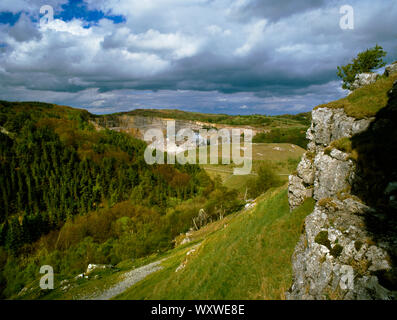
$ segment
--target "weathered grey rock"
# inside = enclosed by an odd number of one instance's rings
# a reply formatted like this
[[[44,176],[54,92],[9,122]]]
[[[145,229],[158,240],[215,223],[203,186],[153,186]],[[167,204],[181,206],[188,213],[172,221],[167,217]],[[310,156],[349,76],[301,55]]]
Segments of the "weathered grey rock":
[[[88,274],[94,271],[95,270],[100,270],[109,269],[113,267],[112,265],[98,264],[89,264],[88,266],[85,274]]]
[[[315,122],[312,122],[311,126],[306,132],[306,139],[310,141],[311,143],[314,139],[314,137],[313,124]]]
[[[386,76],[390,76],[392,74],[397,72],[397,61],[395,62],[394,63],[390,65],[385,68],[385,74]]]
[[[312,112],[312,123],[306,134],[309,140],[308,150],[298,165],[297,174],[289,177],[289,202],[291,210],[300,205],[305,198],[312,195],[317,202],[313,212],[305,218],[304,230],[296,247],[292,259],[294,278],[292,286],[286,294],[286,299],[397,299],[397,293],[383,286],[378,278],[379,272],[389,272],[392,268],[389,255],[390,247],[381,241],[374,242],[366,228],[366,218],[369,214],[376,215],[376,211],[351,194],[352,182],[357,183],[359,176],[356,166],[348,154],[330,146],[332,142],[344,137],[350,137],[367,129],[373,119],[357,119],[347,116],[343,109],[318,108]],[[390,183],[385,189],[385,195],[396,198],[397,183]]]
[[[356,134],[366,130],[373,119],[374,118],[366,119],[360,119],[360,120],[347,116],[342,108],[333,109],[329,108],[319,108],[312,111],[312,124],[306,135],[308,139],[318,145],[327,146],[333,141],[342,138],[347,137],[349,138]]]
[[[323,198],[327,198],[336,196],[338,192],[350,187],[350,182],[355,166],[351,160],[345,161],[339,160],[332,157],[321,152],[322,153],[317,154],[314,160],[315,175],[314,184],[314,199],[319,200]]]
[[[347,161],[349,157],[349,155],[348,154],[336,149],[332,149],[330,153],[330,155],[331,157],[340,161]]]
[[[361,202],[351,197],[350,197],[343,200],[343,207],[347,209],[350,212],[355,214],[356,215],[362,215],[370,211],[370,207],[369,207]]]
[[[307,184],[313,184],[314,182],[314,171],[313,160],[308,158],[308,156],[306,152],[302,157],[302,158],[297,167],[297,173],[300,178],[302,178],[304,183]]]
[[[380,285],[374,272],[379,271],[389,270],[390,266],[387,259],[387,253],[382,249],[374,245],[369,246],[365,243],[368,236],[361,226],[364,218],[356,215],[349,211],[350,206],[344,206],[345,202],[336,200],[337,203],[333,203],[322,205],[317,204],[312,214],[305,218],[305,229],[296,248],[292,258],[294,277],[294,282],[286,296],[289,299],[391,299],[396,297],[397,293],[389,290]],[[356,228],[356,232],[345,232],[351,228]]]
[[[289,191],[288,197],[290,209],[291,211],[302,204],[306,198],[311,197],[312,197],[313,190],[314,189],[305,187],[303,179],[295,175],[290,175],[289,178],[288,193]]]
[[[391,267],[388,261],[387,260],[387,255],[385,251],[373,245],[373,246],[370,247],[366,253],[366,257],[371,264],[369,268],[369,272],[370,271],[389,270]]]
[[[312,140],[317,144],[321,144],[326,146],[330,143],[331,139],[331,128],[333,121],[333,110],[328,108],[320,108],[312,111],[312,124],[310,129],[308,129],[312,132],[308,134],[309,137],[312,136]]]
[[[353,90],[355,90],[362,87],[373,83],[376,82],[376,81],[379,76],[378,74],[369,72],[370,73],[362,73],[357,75],[355,80],[351,88]]]
[[[315,153],[317,149],[316,146],[316,144],[312,141],[310,142],[309,142],[307,146],[307,150],[310,152]]]

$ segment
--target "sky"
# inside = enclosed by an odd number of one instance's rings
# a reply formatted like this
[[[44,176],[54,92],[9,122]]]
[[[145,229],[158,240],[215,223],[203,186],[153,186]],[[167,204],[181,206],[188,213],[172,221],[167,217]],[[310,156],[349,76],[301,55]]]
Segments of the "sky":
[[[41,101],[82,108],[97,114],[125,111],[140,108],[161,108],[212,113],[243,114],[293,114],[309,111],[316,105],[338,99],[346,95],[336,74],[337,66],[346,64],[361,51],[379,44],[388,52],[387,62],[397,61],[397,0],[277,0],[4,0],[0,0],[0,99],[12,101]],[[344,14],[339,11],[343,5],[350,5],[354,12],[353,29],[341,28],[340,21]],[[48,12],[39,13],[44,5],[53,7],[54,17],[48,19]]]

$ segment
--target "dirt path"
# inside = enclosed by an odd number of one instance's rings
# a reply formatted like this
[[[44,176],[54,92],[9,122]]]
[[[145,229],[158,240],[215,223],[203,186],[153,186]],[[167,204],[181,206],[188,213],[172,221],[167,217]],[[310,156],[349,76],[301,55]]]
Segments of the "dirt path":
[[[88,297],[87,299],[92,300],[108,300],[116,296],[132,286],[149,275],[163,268],[160,264],[166,259],[163,259],[152,263],[133,270],[125,273],[123,276],[123,280],[114,286],[106,290],[99,295],[95,296]]]

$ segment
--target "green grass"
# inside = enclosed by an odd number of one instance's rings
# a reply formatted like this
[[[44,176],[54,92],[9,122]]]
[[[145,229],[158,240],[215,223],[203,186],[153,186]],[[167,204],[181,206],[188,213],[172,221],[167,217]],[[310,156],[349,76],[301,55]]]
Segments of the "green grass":
[[[55,289],[45,292],[38,287],[38,279],[29,285],[26,293],[20,296],[14,296],[13,299],[80,299],[94,296],[118,283],[126,272],[161,259],[165,259],[162,263],[163,269],[150,275],[120,295],[116,299],[283,299],[285,291],[290,287],[292,280],[291,255],[299,238],[304,219],[313,209],[314,201],[309,199],[300,207],[290,214],[289,210],[286,185],[270,190],[258,198],[256,207],[227,216],[223,219],[211,223],[189,236],[192,241],[162,254],[156,254],[140,259],[123,261],[110,270],[98,271],[98,279],[90,275],[88,279],[68,279],[72,287],[63,292],[60,282],[65,279],[55,275]],[[201,244],[196,252],[187,257],[187,253],[196,244]],[[186,267],[178,273],[174,272],[183,261],[187,261]]]
[[[244,192],[247,181],[255,176],[257,171],[261,165],[266,164],[271,166],[275,173],[279,176],[281,181],[288,181],[288,174],[291,174],[295,169],[305,150],[298,146],[286,143],[252,143],[252,157],[253,161],[252,174],[240,176],[233,175],[233,168],[237,166],[232,164],[228,165],[219,164],[219,165],[206,164],[201,166],[213,180],[218,175],[221,179],[223,185],[229,188]],[[221,148],[218,148],[218,156],[220,160],[222,156]]]
[[[331,145],[333,147],[337,149],[346,153],[351,153],[352,151],[352,143],[350,138],[346,137],[339,139],[332,142]]]
[[[305,149],[308,143],[306,136],[306,132],[309,126],[299,126],[297,127],[275,128],[270,130],[270,132],[257,133],[253,138],[253,143],[291,143],[299,146]]]
[[[397,74],[393,74],[386,78],[382,77],[374,83],[358,89],[345,98],[325,104],[319,105],[315,109],[324,107],[331,108],[344,108],[346,114],[355,118],[360,119],[372,117],[381,109],[387,105],[388,100],[388,96],[387,94],[392,87],[395,80],[397,80]]]
[[[285,291],[290,287],[292,280],[291,256],[300,235],[304,218],[312,211],[314,204],[313,199],[307,199],[303,205],[290,214],[289,210],[286,185],[267,192],[255,209],[230,216],[228,220],[217,222],[227,226],[216,229],[207,235],[196,252],[188,257],[180,250],[163,263],[164,268],[141,281],[117,297],[117,299],[283,299]],[[186,268],[176,273],[176,268],[187,258]]]

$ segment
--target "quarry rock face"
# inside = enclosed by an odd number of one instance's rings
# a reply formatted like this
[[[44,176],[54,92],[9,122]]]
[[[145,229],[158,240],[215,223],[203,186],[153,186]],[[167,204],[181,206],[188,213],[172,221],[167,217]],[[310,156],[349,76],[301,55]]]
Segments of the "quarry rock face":
[[[145,131],[154,128],[159,129],[165,133],[167,129],[167,121],[174,119],[169,119],[161,118],[140,116],[120,115],[121,116],[105,117],[97,119],[97,124],[103,127],[107,128],[111,130],[120,131],[126,132],[131,134],[138,138],[142,139]],[[185,128],[189,128],[193,130],[198,130],[202,128],[202,125],[192,121],[182,120],[175,119],[175,128],[176,132],[180,130]]]
[[[114,131],[125,132],[139,139],[143,139],[145,132],[150,129],[159,129],[165,134],[167,130],[168,121],[175,121],[175,133],[183,129],[190,129],[195,132],[199,132],[199,130],[204,129],[210,130],[211,129],[222,130],[222,129],[232,132],[232,129],[251,129],[254,135],[263,132],[270,132],[267,130],[250,126],[234,126],[222,124],[210,123],[189,120],[173,119],[154,117],[135,115],[121,114],[123,115],[112,115],[99,118],[92,122],[98,131],[99,130],[106,128]]]
[[[351,191],[358,180],[363,185],[370,182],[358,179],[359,171],[356,164],[347,153],[337,149],[332,143],[340,138],[348,138],[367,131],[375,118],[360,120],[347,116],[343,109],[319,108],[312,111],[312,123],[307,132],[308,150],[297,167],[297,174],[289,176],[289,203],[291,211],[300,205],[306,197],[312,196],[316,201],[314,211],[306,217],[303,231],[292,258],[294,279],[291,287],[285,297],[290,300],[301,299],[397,299],[397,292],[387,283],[394,273],[390,256],[392,241],[374,240],[373,234],[367,230],[368,217],[377,215],[377,210],[367,205]],[[386,193],[393,189],[393,183],[389,184]]]
[[[378,74],[370,72],[366,73],[362,73],[357,75],[355,80],[353,84],[351,89],[354,90],[373,83],[376,82],[377,78],[378,78]]]

